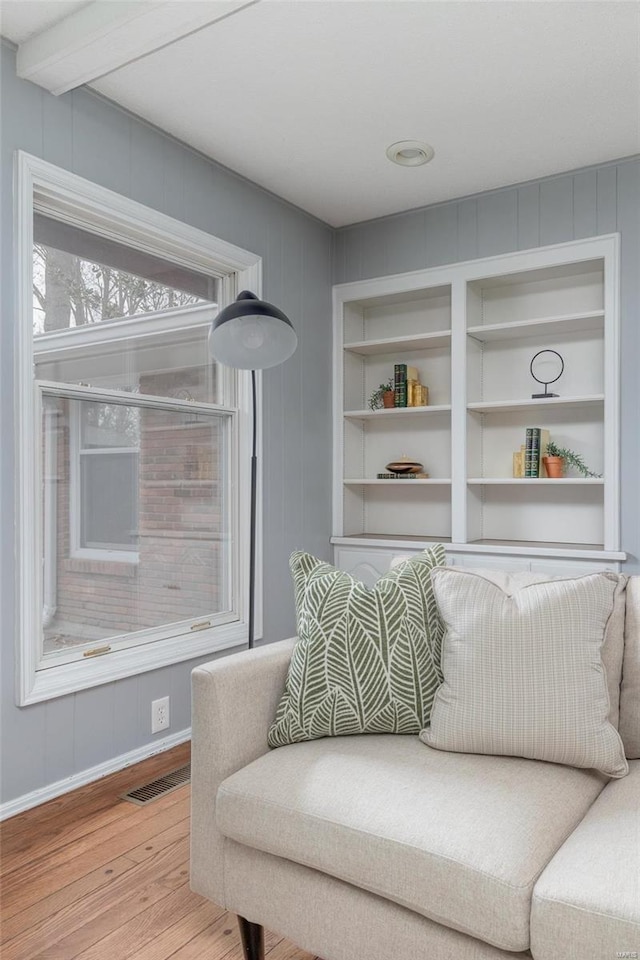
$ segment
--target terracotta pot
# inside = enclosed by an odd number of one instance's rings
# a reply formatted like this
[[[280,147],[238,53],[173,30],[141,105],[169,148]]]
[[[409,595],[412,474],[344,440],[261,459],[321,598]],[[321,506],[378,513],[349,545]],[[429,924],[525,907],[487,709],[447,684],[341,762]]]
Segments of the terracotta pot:
[[[383,391],[382,395],[383,408],[393,408],[395,405],[395,392],[392,390],[388,391]]]
[[[548,456],[542,458],[546,470],[547,478],[562,478],[564,473],[564,459],[561,457],[552,457]]]

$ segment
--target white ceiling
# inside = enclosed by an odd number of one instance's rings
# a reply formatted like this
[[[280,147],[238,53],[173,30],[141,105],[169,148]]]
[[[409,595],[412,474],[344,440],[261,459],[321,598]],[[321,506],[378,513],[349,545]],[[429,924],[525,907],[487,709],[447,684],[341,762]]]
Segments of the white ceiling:
[[[148,53],[122,55],[123,65],[100,77],[98,56],[91,87],[219,161],[334,226],[338,226],[637,153],[640,149],[640,3],[627,0],[508,0],[261,0]],[[6,0],[0,6],[2,33],[18,44],[45,31],[56,21],[100,4]],[[386,159],[385,147],[399,139],[425,140],[435,148],[435,160],[423,167],[399,167]],[[173,1],[145,5],[182,20],[188,7],[214,10],[221,0],[203,0],[198,4]],[[129,40],[145,27],[135,21],[126,27]]]

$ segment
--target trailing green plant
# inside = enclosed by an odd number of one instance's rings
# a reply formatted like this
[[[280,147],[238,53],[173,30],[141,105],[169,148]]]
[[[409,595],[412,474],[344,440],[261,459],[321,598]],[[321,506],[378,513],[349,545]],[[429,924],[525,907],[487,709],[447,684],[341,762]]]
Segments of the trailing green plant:
[[[370,410],[375,410],[380,409],[383,405],[382,395],[386,392],[393,391],[394,387],[392,378],[389,378],[387,381],[379,385],[374,391],[369,399],[368,403]]]
[[[602,476],[593,472],[588,469],[581,456],[573,451],[563,447],[558,446],[555,442],[549,441],[547,448],[546,455],[553,457],[561,457],[568,466],[572,466],[581,474],[585,477],[598,478]]]

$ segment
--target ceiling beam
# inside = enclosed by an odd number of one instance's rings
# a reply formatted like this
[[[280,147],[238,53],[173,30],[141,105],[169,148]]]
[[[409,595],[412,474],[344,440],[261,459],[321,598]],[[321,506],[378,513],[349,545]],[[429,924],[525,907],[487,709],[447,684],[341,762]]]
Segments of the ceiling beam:
[[[18,48],[17,72],[20,77],[31,81],[58,95],[92,81],[177,40],[259,1],[257,0],[113,0],[95,0],[22,44]]]

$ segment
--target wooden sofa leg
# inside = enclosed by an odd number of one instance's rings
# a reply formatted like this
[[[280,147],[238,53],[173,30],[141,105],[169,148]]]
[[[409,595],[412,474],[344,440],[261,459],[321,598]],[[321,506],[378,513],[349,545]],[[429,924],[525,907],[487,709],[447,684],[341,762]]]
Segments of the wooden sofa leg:
[[[245,960],[264,960],[265,956],[264,949],[264,929],[261,925],[248,921],[243,917],[237,916],[244,956]]]

